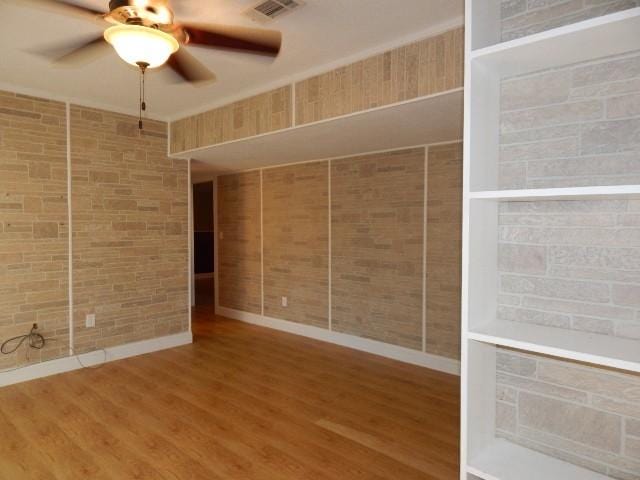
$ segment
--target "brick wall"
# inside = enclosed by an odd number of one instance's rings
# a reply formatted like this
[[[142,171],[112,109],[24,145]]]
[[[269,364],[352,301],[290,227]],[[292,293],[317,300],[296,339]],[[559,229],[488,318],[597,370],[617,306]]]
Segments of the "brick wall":
[[[76,351],[83,351],[168,335],[188,330],[188,223],[188,170],[187,161],[167,159],[166,123],[146,120],[143,132],[139,132],[136,118],[88,108],[73,106],[71,112],[73,239],[74,323]],[[85,329],[86,313],[96,313],[96,328]]]
[[[264,315],[272,317],[327,328],[328,324],[328,252],[329,248],[328,219],[328,161],[263,170],[264,257]],[[282,307],[282,296],[288,297],[288,307]]]
[[[423,266],[425,149],[415,149],[332,161],[332,238],[332,323],[336,331],[415,349],[422,349]]]
[[[295,85],[296,103],[296,124],[301,125],[404,101],[461,87],[463,83],[464,43],[464,28],[458,28],[448,32],[410,44],[322,74],[299,82]]]
[[[502,26],[501,41],[506,41],[592,18],[639,6],[640,1],[636,0],[502,0],[501,6]]]
[[[176,121],[171,124],[171,152],[174,153],[262,134],[290,127],[292,126],[292,86],[286,86],[193,116]]]
[[[45,349],[40,351],[21,349],[21,357],[0,357],[0,369],[67,356],[69,351],[69,248],[69,203],[72,208],[73,229],[74,335],[76,350],[80,352],[188,330],[187,267],[187,164],[183,161],[170,161],[166,155],[166,124],[148,121],[142,134],[137,131],[137,119],[108,112],[72,106],[71,126],[72,172],[67,171],[67,121],[65,104],[0,91],[0,293],[0,339],[27,333],[32,323],[37,322],[48,341]],[[84,329],[84,315],[96,312],[96,329]],[[71,175],[72,199],[66,195]]]
[[[618,200],[502,202],[499,209],[499,274],[498,319],[640,340],[640,205],[637,200]],[[499,188],[537,188],[640,183],[640,55],[637,51],[623,56],[609,57],[502,81],[501,91]],[[640,416],[640,376],[516,352],[498,351],[497,434],[540,451],[621,480],[640,478],[640,437],[636,427]],[[530,2],[503,2],[503,9],[510,7],[514,16],[502,25],[520,25],[522,30],[507,35],[518,36],[637,5],[633,2],[588,1]],[[540,22],[524,27],[526,21]]]
[[[426,269],[426,351],[433,354],[456,359],[460,358],[460,329],[462,229],[462,144],[429,147],[427,180]]]
[[[262,301],[261,228],[261,175],[259,171],[222,176],[218,178],[217,202],[218,214],[218,267],[219,301],[220,306],[252,313],[260,314],[262,310]]]
[[[566,201],[504,202],[500,208],[499,264],[500,280],[500,295],[498,299],[498,319],[539,324],[629,338],[640,339],[640,203],[632,200],[603,200],[599,201]]]
[[[497,350],[497,435],[538,451],[587,468],[620,480],[638,479],[640,474],[640,375],[508,350]]]
[[[0,340],[27,333],[33,323],[37,322],[42,333],[50,340],[44,350],[28,352],[29,358],[25,357],[26,350],[21,348],[20,355],[0,356],[0,369],[47,360],[66,355],[68,350],[68,219],[66,133],[65,105],[60,103],[0,91]]]
[[[301,81],[195,115],[171,122],[171,152],[175,153],[307,124],[430,95],[463,87],[464,49],[464,28],[458,27],[444,33],[367,58]],[[293,113],[294,103],[293,94],[295,88],[295,117]]]
[[[501,93],[500,160],[500,188],[532,188],[640,183],[640,143],[637,132],[640,127],[640,52],[607,58],[503,81]]]
[[[331,263],[331,318],[333,330],[422,351],[424,341],[427,353],[459,359],[460,302],[459,297],[462,158],[460,144],[432,147],[428,157],[428,221],[425,227],[425,148],[332,160],[329,179],[329,161],[262,169],[262,201],[264,240],[260,239],[260,171],[218,177],[219,232],[224,233],[219,252],[219,300],[221,306],[259,314],[261,310],[261,241],[264,245],[264,314],[268,316],[329,329],[329,259]],[[426,312],[427,338],[423,340],[423,308]],[[281,296],[288,296],[289,307],[281,307]],[[328,231],[329,201],[331,205],[331,236]],[[422,286],[426,282],[427,293],[425,305]],[[425,260],[427,264],[427,279],[423,270]],[[427,259],[424,253],[425,228]],[[332,255],[328,259],[329,241]]]

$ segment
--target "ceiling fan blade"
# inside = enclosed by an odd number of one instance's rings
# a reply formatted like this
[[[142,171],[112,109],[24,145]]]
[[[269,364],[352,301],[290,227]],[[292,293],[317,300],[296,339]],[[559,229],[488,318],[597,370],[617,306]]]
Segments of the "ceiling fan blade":
[[[98,20],[103,18],[106,12],[83,6],[71,1],[65,0],[20,0],[20,2],[28,6],[38,7],[63,14],[69,14],[92,20]]]
[[[179,26],[184,36],[184,44],[220,49],[236,50],[250,53],[275,57],[279,54],[283,37],[279,31],[259,29],[235,26],[184,24]]]
[[[60,66],[75,66],[87,63],[106,53],[110,50],[110,45],[105,41],[103,35],[84,41],[78,41],[34,51],[32,52],[42,56],[53,59],[54,64]]]
[[[193,83],[197,83],[212,82],[216,80],[216,75],[200,62],[183,47],[182,47],[172,55],[167,62],[168,67],[170,68],[186,81]]]

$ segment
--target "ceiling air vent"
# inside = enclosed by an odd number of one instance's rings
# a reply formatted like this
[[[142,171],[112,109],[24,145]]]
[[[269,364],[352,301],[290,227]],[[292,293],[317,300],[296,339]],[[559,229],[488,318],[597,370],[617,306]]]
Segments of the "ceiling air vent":
[[[290,12],[302,6],[303,2],[300,0],[266,0],[254,5],[244,13],[257,22],[264,23],[268,22],[280,16]]]

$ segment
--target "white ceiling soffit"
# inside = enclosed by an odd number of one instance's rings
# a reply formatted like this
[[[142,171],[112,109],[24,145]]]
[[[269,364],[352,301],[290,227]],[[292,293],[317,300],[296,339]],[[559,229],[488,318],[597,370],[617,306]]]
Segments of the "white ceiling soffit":
[[[147,81],[148,115],[153,118],[171,120],[202,111],[312,75],[461,24],[463,15],[463,0],[305,0],[304,5],[297,10],[269,21],[264,27],[281,30],[284,40],[281,55],[274,61],[251,55],[189,47],[190,52],[217,74],[218,80],[215,84],[198,87],[176,82],[175,74],[165,68],[150,72]],[[0,88],[35,95],[133,114],[137,113],[138,91],[138,71],[121,60],[112,52],[84,66],[73,68],[53,67],[48,60],[28,52],[40,48],[98,35],[103,31],[100,25],[46,11],[28,8],[14,0],[0,0],[0,13],[4,25],[0,32]],[[177,19],[261,27],[246,15],[246,10],[258,3],[254,0],[172,0]],[[78,4],[106,10],[108,0],[77,0]]]
[[[450,92],[410,101],[392,107],[384,107],[339,118],[241,140],[229,142],[184,153],[178,156],[197,160],[198,173],[227,173],[307,161],[348,156],[369,152],[389,150],[407,147],[461,140],[463,125],[463,92],[461,88]]]

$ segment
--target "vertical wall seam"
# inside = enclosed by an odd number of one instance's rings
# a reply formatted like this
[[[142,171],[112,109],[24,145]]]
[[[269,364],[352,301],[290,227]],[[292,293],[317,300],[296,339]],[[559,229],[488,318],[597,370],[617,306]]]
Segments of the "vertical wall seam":
[[[71,158],[71,106],[69,102],[66,102],[66,144],[67,166],[67,196],[68,250],[68,324],[69,334],[68,332],[69,352],[70,356],[74,355],[74,323],[73,319],[74,315],[73,306],[74,308],[73,287],[73,229],[72,206],[72,173],[71,169],[72,165]]]
[[[219,302],[219,247],[220,237],[218,221],[219,216],[218,207],[218,175],[213,180],[213,197],[212,201],[214,206],[213,210],[214,220],[214,300],[215,312],[218,312],[220,307]]]
[[[193,216],[193,191],[191,183],[191,159],[187,159],[187,164],[188,168],[187,179],[188,209],[188,233],[187,237],[188,247],[188,266],[187,270],[188,278],[188,312],[189,332],[192,333],[192,308],[194,303],[193,290],[194,289],[193,282],[194,269],[193,258],[193,251],[194,235],[193,231],[194,227]]]
[[[167,157],[171,157],[171,123],[169,120],[167,123]]]
[[[261,266],[261,315],[264,316],[264,249],[264,213],[263,190],[263,171],[264,170],[260,169],[260,244]]]
[[[332,175],[332,160],[328,160],[328,234],[328,310],[328,323],[329,331],[333,331],[332,314],[332,181],[331,183]]]
[[[428,167],[429,147],[425,145],[424,178],[424,190],[423,213],[423,254],[422,277],[422,343],[422,351],[426,353],[427,333],[426,317],[427,303],[427,257],[428,213]]]
[[[296,82],[292,82],[291,93],[291,126],[292,128],[296,126],[297,124],[296,103]]]

